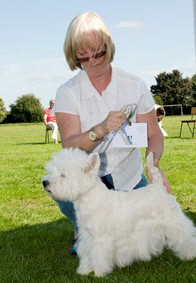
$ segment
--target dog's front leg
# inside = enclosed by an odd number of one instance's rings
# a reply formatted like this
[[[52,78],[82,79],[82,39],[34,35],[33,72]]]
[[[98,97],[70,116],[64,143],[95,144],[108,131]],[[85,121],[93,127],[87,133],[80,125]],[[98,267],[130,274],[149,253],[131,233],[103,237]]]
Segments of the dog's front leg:
[[[90,256],[90,248],[91,248],[87,241],[88,239],[87,235],[86,234],[83,240],[79,240],[77,249],[77,253],[79,257],[79,266],[77,270],[77,273],[83,275],[87,275],[91,272],[93,271],[92,264]]]
[[[87,275],[91,272],[93,271],[91,262],[90,262],[89,258],[85,257],[87,256],[83,256],[81,257],[80,258],[80,262],[79,266],[77,270],[77,273],[81,275]]]
[[[98,242],[94,241],[94,245],[92,250],[91,251],[91,255],[92,265],[95,276],[100,277],[102,277],[111,272],[112,272],[113,268],[113,254],[111,242],[109,242],[105,239],[106,240],[102,241],[97,240],[97,241]]]

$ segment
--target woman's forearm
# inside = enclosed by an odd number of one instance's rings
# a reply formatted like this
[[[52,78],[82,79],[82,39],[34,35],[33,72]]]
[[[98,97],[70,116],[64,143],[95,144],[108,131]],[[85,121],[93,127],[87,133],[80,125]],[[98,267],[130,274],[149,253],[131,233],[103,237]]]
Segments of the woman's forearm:
[[[74,148],[77,147],[87,152],[90,152],[100,144],[104,136],[101,132],[100,133],[99,127],[98,125],[94,127],[94,131],[97,133],[98,139],[97,141],[91,141],[89,135],[89,130],[83,133],[75,134],[68,137],[62,133],[61,138],[62,146],[63,148],[74,147]]]
[[[154,165],[157,166],[158,166],[160,160],[163,152],[164,146],[164,138],[162,134],[158,135],[156,135],[149,138],[148,142],[148,146],[146,150],[146,156],[147,156],[149,152],[153,152],[154,158]]]

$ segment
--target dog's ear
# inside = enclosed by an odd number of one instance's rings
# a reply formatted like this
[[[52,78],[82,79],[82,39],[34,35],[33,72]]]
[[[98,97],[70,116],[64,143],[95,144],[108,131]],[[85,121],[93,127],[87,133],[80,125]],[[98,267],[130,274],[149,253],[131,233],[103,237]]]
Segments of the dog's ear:
[[[100,161],[99,154],[97,153],[92,153],[88,156],[88,160],[86,164],[85,165],[84,170],[83,168],[84,173],[94,172],[97,173],[100,165]]]

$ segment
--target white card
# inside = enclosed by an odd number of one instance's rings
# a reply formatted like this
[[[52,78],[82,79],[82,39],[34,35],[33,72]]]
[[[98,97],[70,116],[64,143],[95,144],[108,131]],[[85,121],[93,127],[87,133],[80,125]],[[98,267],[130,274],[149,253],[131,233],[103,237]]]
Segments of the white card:
[[[127,125],[123,127],[122,126],[120,131],[114,133],[113,142],[113,147],[122,148],[142,147],[147,147],[148,143],[147,138],[147,123],[132,123],[132,125],[131,126]]]

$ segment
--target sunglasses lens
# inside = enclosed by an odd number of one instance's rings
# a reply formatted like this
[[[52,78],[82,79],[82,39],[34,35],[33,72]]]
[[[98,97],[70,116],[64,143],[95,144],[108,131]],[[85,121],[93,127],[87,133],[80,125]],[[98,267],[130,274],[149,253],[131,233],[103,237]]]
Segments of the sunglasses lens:
[[[89,57],[86,57],[82,58],[78,58],[78,60],[80,63],[84,63],[89,61],[90,58]]]
[[[102,51],[100,52],[95,54],[94,59],[100,58],[104,56],[106,53],[106,51]]]
[[[89,58],[97,59],[103,57],[106,53],[106,51],[102,51],[97,53],[93,56],[89,57],[77,58],[77,59],[80,63],[84,63],[89,61],[91,59]]]

